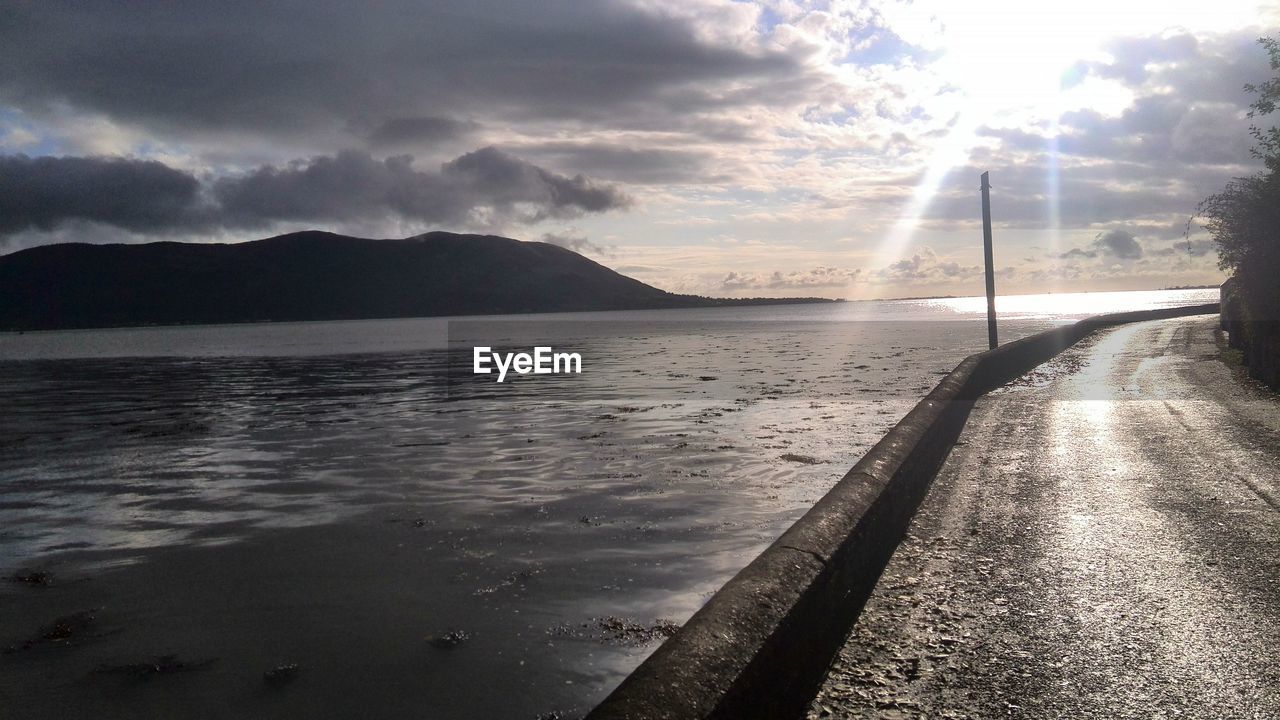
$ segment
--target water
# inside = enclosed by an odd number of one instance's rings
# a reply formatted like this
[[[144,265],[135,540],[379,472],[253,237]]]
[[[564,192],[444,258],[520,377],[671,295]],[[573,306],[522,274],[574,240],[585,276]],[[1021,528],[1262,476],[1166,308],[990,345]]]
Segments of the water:
[[[0,574],[45,567],[113,580],[119,587],[187,551],[214,565],[234,556],[253,569],[263,556],[241,548],[297,547],[286,567],[312,568],[312,594],[345,607],[340,625],[355,635],[374,636],[370,619],[388,615],[416,628],[411,645],[397,636],[369,642],[368,654],[392,657],[367,687],[401,676],[398,698],[414,698],[440,717],[468,717],[489,701],[493,713],[534,715],[554,709],[590,707],[655,645],[611,637],[601,618],[627,617],[648,628],[659,620],[683,621],[722,583],[808,508],[900,417],[965,355],[985,349],[984,300],[958,299],[664,311],[126,329],[0,335]],[[1096,313],[1214,301],[1213,290],[1002,298],[1002,341]],[[585,372],[575,377],[527,376],[502,384],[449,374],[449,353],[467,353],[474,337],[492,337],[493,345],[539,342],[581,351]],[[425,635],[449,627],[466,629],[473,638],[424,681],[393,659],[417,653]],[[375,565],[404,580],[401,586],[351,600],[322,578]],[[293,711],[338,715],[343,700],[318,685]],[[268,661],[252,644],[256,629],[222,652],[247,663]],[[351,538],[329,558],[308,556],[318,537]],[[202,678],[199,692],[222,698],[229,688]],[[171,608],[155,616],[178,624],[190,614]],[[336,650],[296,646],[319,657]],[[239,627],[258,622],[249,608]],[[315,612],[301,601],[293,612]]]

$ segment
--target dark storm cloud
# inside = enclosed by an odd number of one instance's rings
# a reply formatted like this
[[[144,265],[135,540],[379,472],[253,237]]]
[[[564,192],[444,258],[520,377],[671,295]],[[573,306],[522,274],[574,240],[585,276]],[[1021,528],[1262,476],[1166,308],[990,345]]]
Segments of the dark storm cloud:
[[[522,147],[521,152],[559,166],[572,167],[593,176],[637,184],[658,183],[723,182],[728,178],[710,170],[711,156],[707,153],[684,150],[637,148],[632,146],[602,143],[554,142]]]
[[[31,157],[16,155],[0,157],[0,236],[32,229],[50,230],[67,221],[97,222],[139,232],[150,232],[175,227],[189,227],[201,223],[196,208],[200,185],[196,177],[158,162],[116,158],[74,157]]]
[[[319,128],[383,128],[395,137],[413,130],[398,119],[493,114],[509,118],[574,119],[648,117],[650,121],[694,108],[798,96],[812,86],[804,59],[779,50],[752,50],[709,42],[685,19],[616,2],[476,0],[392,0],[376,3],[234,0],[212,3],[183,0],[145,5],[48,0],[6,8],[0,28],[0,99],[29,112],[57,103],[172,132],[208,130],[288,134]],[[724,83],[749,79],[748,87],[724,88]]]
[[[533,203],[545,208],[551,217],[572,216],[581,212],[598,212],[630,206],[631,199],[615,186],[596,183],[579,174],[572,177],[556,174],[490,147],[466,154],[442,166],[441,176],[492,205],[505,207],[518,203]]]
[[[476,129],[476,123],[462,121],[447,117],[425,116],[415,117],[394,118],[383,121],[367,134],[369,143],[377,147],[400,146],[426,143],[434,143],[461,138]]]
[[[0,157],[0,236],[31,229],[50,230],[70,221],[88,221],[144,233],[161,233],[202,228],[261,228],[278,221],[324,222],[395,218],[423,222],[461,225],[472,224],[475,211],[487,214],[480,221],[535,221],[548,218],[567,218],[626,207],[631,199],[612,185],[598,183],[581,175],[568,178],[492,148],[481,149],[444,164],[435,172],[416,170],[409,155],[379,159],[355,150],[296,162],[283,167],[264,166],[244,174],[225,176],[212,182],[205,193],[196,177],[156,162],[120,159]]]
[[[410,156],[399,156],[378,160],[365,153],[350,151],[292,164],[283,168],[265,166],[244,175],[222,178],[213,187],[223,212],[235,222],[254,226],[277,220],[337,221],[391,216],[428,222],[465,223],[473,210],[488,207],[502,217],[528,222],[549,218],[567,218],[629,206],[631,200],[614,186],[596,183],[580,175],[572,177],[556,174],[493,148],[480,149],[444,164],[437,173],[415,170]]]

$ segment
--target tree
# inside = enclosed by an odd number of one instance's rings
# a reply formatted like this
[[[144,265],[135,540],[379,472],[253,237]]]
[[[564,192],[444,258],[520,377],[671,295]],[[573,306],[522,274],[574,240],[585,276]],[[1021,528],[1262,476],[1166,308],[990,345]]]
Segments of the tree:
[[[1207,198],[1200,204],[1197,214],[1205,219],[1205,226],[1218,247],[1220,268],[1232,272],[1238,280],[1241,291],[1257,317],[1280,318],[1280,229],[1280,127],[1262,128],[1254,124],[1249,131],[1256,141],[1252,153],[1264,161],[1267,170],[1256,175],[1231,181],[1223,191]],[[1245,90],[1256,95],[1248,115],[1250,119],[1256,120],[1275,112],[1280,102],[1280,40],[1260,37],[1259,42],[1268,54],[1271,68],[1277,75],[1259,85],[1247,84]]]
[[[1280,127],[1272,127],[1264,130],[1255,125],[1249,129],[1257,144],[1252,149],[1254,156],[1263,159],[1269,169],[1275,173],[1280,166]],[[1280,100],[1280,74],[1258,85],[1248,84],[1244,86],[1245,91],[1258,95],[1257,99],[1251,104],[1248,117],[1252,119],[1270,114],[1275,111]],[[1280,40],[1265,37],[1258,40],[1267,52],[1271,69],[1280,73]]]

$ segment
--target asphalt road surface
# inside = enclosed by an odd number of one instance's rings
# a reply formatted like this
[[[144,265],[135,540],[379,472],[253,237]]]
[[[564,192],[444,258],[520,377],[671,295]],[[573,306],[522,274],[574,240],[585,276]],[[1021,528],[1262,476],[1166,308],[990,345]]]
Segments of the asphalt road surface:
[[[955,447],[810,709],[810,717],[1053,718],[1280,718],[1280,401],[1222,361],[1215,339],[1216,317],[1200,316],[1124,326],[1093,336],[1029,375],[979,401]]]

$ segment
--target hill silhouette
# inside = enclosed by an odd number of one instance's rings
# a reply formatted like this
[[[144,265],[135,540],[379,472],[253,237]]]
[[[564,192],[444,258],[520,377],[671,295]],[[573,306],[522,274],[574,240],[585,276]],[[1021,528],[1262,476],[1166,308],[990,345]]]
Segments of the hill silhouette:
[[[356,319],[428,316],[700,307],[791,302],[826,302],[815,298],[775,299],[719,299],[670,293],[620,274],[570,250],[554,245],[500,237],[434,232],[404,239],[372,240],[308,230],[245,243],[219,244],[169,242],[103,245],[68,243],[40,246],[0,257],[0,328],[12,330],[245,322]]]

